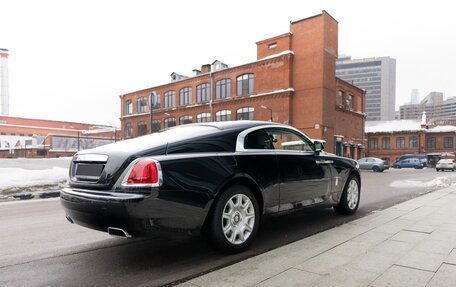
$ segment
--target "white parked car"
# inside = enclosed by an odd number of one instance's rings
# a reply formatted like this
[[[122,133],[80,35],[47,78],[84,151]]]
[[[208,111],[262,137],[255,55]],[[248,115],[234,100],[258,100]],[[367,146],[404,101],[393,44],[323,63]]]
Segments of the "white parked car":
[[[436,170],[437,172],[441,170],[441,171],[448,170],[455,171],[456,167],[455,160],[453,159],[441,159],[437,162],[436,166]]]

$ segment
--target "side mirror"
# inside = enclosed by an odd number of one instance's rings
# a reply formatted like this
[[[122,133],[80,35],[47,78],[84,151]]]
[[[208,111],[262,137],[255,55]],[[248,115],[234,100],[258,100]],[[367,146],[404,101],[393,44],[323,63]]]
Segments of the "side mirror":
[[[315,153],[319,153],[323,151],[324,149],[324,144],[322,142],[318,141],[314,141],[314,151]]]

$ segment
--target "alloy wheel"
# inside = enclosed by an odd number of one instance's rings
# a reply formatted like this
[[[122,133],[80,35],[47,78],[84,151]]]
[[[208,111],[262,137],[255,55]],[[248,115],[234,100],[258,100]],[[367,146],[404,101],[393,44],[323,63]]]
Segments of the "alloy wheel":
[[[356,208],[359,198],[359,191],[358,184],[356,180],[352,179],[349,183],[349,184],[347,192],[347,201],[348,207],[352,210]]]
[[[231,243],[237,245],[244,243],[250,236],[254,228],[255,222],[255,209],[253,204],[249,197],[243,194],[235,194],[228,200],[223,209],[222,220],[222,228],[226,239]]]

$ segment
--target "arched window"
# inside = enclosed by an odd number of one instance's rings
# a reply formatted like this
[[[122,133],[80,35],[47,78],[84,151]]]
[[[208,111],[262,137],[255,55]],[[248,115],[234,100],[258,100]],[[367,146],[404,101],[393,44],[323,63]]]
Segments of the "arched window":
[[[244,107],[237,110],[237,120],[253,120],[254,118],[254,108],[252,107]]]
[[[174,118],[168,118],[164,120],[164,128],[168,128],[171,127],[176,126],[176,119]]]
[[[216,121],[230,121],[231,119],[231,111],[229,110],[222,110],[216,113]]]
[[[220,99],[229,98],[231,97],[231,79],[227,78],[223,79],[222,79],[216,82],[216,99]]]
[[[209,113],[202,113],[197,115],[197,121],[198,123],[205,122],[210,122],[211,120],[211,114]]]
[[[208,83],[203,83],[205,84],[198,85],[197,88],[197,102],[200,103],[205,102],[209,102],[211,98],[211,85]]]
[[[191,104],[192,92],[192,88],[190,87],[185,87],[180,90],[180,100],[179,105],[181,106],[185,106]]]
[[[147,125],[145,121],[141,121],[137,123],[137,136],[141,136],[147,134]]]
[[[152,123],[152,132],[156,132],[160,130],[161,126],[161,124],[159,120],[153,120]]]
[[[174,107],[175,107],[175,91],[166,91],[164,95],[165,104],[165,108]]]
[[[131,124],[129,123],[128,122],[125,126],[124,137],[126,138],[130,138],[132,137],[133,129]]]
[[[181,125],[188,124],[192,123],[192,116],[188,116],[188,115],[186,116],[181,116],[179,119],[179,124]]]
[[[137,113],[146,113],[147,111],[147,97],[144,96],[137,99]]]
[[[152,92],[150,95],[151,98],[150,99],[152,107],[152,109],[158,109],[162,106],[161,105],[160,95],[156,93]]]
[[[237,96],[241,96],[252,95],[254,92],[254,74],[243,74],[245,75],[238,76],[237,79]]]
[[[127,100],[125,103],[125,115],[129,115],[133,113],[133,107],[132,102],[131,100]]]

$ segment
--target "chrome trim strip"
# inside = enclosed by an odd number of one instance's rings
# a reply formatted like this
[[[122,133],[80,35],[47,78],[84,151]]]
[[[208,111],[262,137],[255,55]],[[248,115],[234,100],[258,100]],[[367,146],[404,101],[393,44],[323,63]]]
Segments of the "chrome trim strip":
[[[311,139],[299,130],[293,127],[286,125],[276,124],[272,124],[270,125],[266,125],[256,126],[245,130],[240,133],[239,134],[237,138],[236,145],[236,152],[244,152],[248,151],[251,152],[255,152],[259,151],[259,150],[255,149],[245,149],[244,146],[245,136],[251,132],[261,129],[272,128],[276,128],[287,129],[292,130],[298,133],[311,142],[314,142]],[[281,151],[273,149],[275,150],[270,150],[270,152],[271,153],[275,153],[279,151]],[[269,151],[269,150],[260,150],[261,152]],[[302,152],[307,154],[308,152],[302,151]]]
[[[116,193],[108,192],[101,194],[103,192],[94,193],[91,191],[80,189],[65,188],[61,190],[63,194],[67,194],[71,196],[83,197],[84,198],[105,201],[115,201],[119,202],[132,201],[139,201],[144,199],[145,197],[144,195],[138,194]],[[61,196],[62,198],[62,193]]]
[[[107,155],[97,154],[76,154],[73,159],[73,161],[78,162],[100,162],[105,163],[107,162],[109,157]]]
[[[163,183],[163,176],[162,169],[160,164],[157,160],[148,158],[141,158],[134,161],[122,180],[122,184],[121,182],[122,187],[134,187],[132,188],[141,187],[160,187]],[[158,174],[158,182],[153,184],[128,184],[127,181],[130,175],[130,174],[136,165],[140,160],[150,160],[156,163]]]

